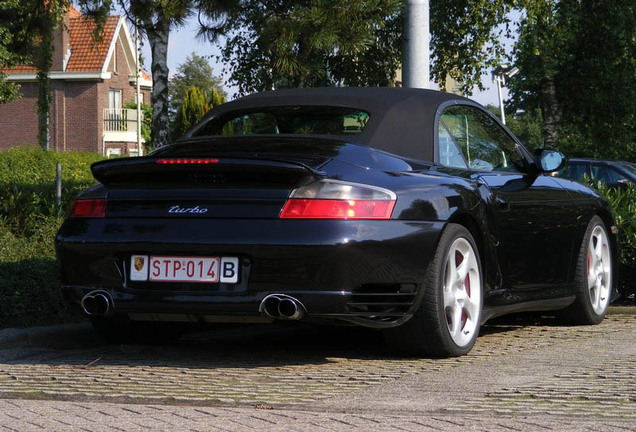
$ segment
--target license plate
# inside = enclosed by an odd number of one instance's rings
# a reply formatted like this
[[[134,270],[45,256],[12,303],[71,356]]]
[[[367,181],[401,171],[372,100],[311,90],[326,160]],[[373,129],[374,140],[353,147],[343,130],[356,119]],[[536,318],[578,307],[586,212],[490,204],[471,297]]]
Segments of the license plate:
[[[195,257],[161,256],[132,255],[130,266],[130,281],[180,282],[217,283],[238,283],[238,257]]]

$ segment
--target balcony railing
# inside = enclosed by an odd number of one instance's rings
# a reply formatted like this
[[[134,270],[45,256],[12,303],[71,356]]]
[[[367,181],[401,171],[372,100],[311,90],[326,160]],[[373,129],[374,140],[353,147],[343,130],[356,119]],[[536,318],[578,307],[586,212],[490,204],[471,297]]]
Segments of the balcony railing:
[[[104,132],[137,132],[137,111],[133,109],[126,109],[108,108],[103,110]],[[143,118],[143,112],[142,114],[142,120]]]

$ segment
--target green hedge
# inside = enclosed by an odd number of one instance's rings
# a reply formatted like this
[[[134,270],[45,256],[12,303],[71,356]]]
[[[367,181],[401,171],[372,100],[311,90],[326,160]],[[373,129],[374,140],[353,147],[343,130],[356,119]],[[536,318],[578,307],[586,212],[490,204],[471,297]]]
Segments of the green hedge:
[[[22,185],[53,187],[56,174],[56,164],[60,163],[62,167],[62,176],[65,183],[73,183],[94,184],[95,182],[90,172],[90,164],[104,158],[94,153],[66,153],[42,150],[38,147],[20,147],[0,152],[0,184],[7,183],[14,183]]]
[[[20,327],[74,321],[81,317],[75,312],[70,310],[61,297],[59,290],[60,283],[53,242],[55,234],[61,224],[70,204],[79,191],[95,183],[90,171],[90,164],[103,158],[91,153],[69,153],[49,152],[32,147],[0,151],[0,327]],[[62,165],[63,203],[59,208],[55,203],[55,179],[57,162]]]
[[[60,279],[52,240],[59,225],[59,218],[41,218],[34,233],[28,237],[15,235],[5,225],[0,225],[0,328],[11,327],[22,327],[55,323],[72,322],[80,319],[81,315],[76,311],[72,311],[63,300],[59,290]]]
[[[599,182],[593,185],[603,195],[604,195],[612,207],[618,232],[620,252],[619,257],[619,273],[618,288],[623,296],[621,303],[636,304],[636,184],[630,183],[626,189],[611,189]]]

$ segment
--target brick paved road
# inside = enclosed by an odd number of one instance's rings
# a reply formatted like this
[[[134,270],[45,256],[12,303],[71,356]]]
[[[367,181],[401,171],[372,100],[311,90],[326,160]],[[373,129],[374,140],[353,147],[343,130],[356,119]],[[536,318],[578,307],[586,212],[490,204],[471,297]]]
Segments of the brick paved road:
[[[526,320],[500,322],[486,326],[472,354],[458,359],[406,359],[393,357],[383,350],[376,333],[357,329],[330,329],[296,326],[225,329],[190,337],[176,345],[154,347],[138,345],[108,346],[90,338],[90,333],[74,344],[74,340],[51,341],[30,347],[0,350],[0,430],[303,430],[567,430],[636,431],[636,316],[612,316],[597,327],[559,327],[547,318],[533,324]]]

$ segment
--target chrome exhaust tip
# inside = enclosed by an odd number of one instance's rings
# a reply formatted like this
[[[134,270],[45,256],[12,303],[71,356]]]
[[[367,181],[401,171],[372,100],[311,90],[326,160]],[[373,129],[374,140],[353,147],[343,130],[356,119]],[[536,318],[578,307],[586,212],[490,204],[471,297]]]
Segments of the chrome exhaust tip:
[[[280,300],[279,296],[273,295],[267,295],[261,302],[259,308],[259,312],[263,315],[269,318],[275,319],[280,318],[279,308]]]
[[[279,316],[284,319],[297,320],[302,318],[304,314],[304,308],[297,299],[289,298],[284,298],[279,301],[278,308]]]
[[[85,314],[89,316],[107,316],[112,312],[114,303],[109,293],[105,291],[97,290],[99,291],[92,291],[84,296],[81,301],[81,305]]]
[[[307,312],[303,304],[298,300],[290,296],[283,294],[270,294],[261,301],[259,308],[260,313],[265,316],[272,319],[301,320]]]

